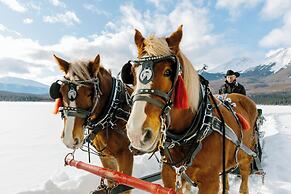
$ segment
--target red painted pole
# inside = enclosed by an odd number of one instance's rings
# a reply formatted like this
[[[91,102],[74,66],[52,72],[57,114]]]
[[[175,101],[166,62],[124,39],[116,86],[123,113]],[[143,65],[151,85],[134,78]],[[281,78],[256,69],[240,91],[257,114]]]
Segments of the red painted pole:
[[[79,169],[82,169],[89,172],[99,176],[113,181],[119,184],[121,184],[125,185],[145,191],[156,194],[176,194],[176,193],[173,189],[167,188],[162,187],[161,185],[145,181],[128,175],[123,173],[104,168],[99,167],[94,165],[87,164],[83,162],[74,160],[75,159],[70,159],[72,160],[67,160],[65,161],[66,165],[69,165],[75,167]]]

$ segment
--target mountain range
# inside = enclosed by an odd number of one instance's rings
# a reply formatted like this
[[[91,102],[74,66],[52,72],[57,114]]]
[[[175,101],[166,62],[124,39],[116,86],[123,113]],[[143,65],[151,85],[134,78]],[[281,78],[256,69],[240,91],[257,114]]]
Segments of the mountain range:
[[[25,79],[14,77],[4,77],[0,78],[0,91],[4,91],[16,93],[20,93],[37,94],[48,94],[48,92],[49,86],[46,85],[33,80]]]

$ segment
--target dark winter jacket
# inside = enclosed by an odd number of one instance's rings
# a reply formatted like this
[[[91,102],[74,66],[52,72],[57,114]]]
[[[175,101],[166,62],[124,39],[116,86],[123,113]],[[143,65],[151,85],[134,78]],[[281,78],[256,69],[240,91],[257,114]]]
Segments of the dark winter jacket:
[[[244,87],[244,86],[235,81],[233,83],[229,83],[226,81],[225,80],[225,84],[221,86],[219,90],[219,94],[223,94],[238,93],[245,95],[246,95],[246,91]]]

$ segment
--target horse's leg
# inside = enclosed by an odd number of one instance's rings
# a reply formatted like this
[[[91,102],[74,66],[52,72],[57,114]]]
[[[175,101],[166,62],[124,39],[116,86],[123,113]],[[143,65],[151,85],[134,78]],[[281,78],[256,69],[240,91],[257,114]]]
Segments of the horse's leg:
[[[118,165],[118,171],[126,174],[130,175],[132,174],[133,162],[133,156],[131,152],[127,149],[125,150],[116,156],[116,158]],[[124,194],[128,194],[131,192],[129,191],[125,192],[123,192]]]
[[[229,184],[229,177],[227,172],[226,177],[226,185],[224,186],[226,186],[225,190],[226,188],[226,193],[229,193],[229,187],[230,189]],[[221,187],[223,190],[223,177],[221,174]]]
[[[118,164],[118,171],[126,174],[130,175],[132,174],[133,162],[133,157],[132,153],[128,150],[127,150],[125,151],[124,151],[120,154],[117,156],[116,155],[116,159]]]
[[[162,170],[161,174],[163,183],[165,187],[170,188],[176,189],[175,188],[175,184],[176,174],[172,167],[166,164],[163,164]]]
[[[133,156],[130,151],[125,151],[123,152],[121,153],[123,154],[118,155],[116,158],[118,165],[118,171],[126,174],[131,175],[132,173],[133,160]]]
[[[240,193],[241,194],[248,194],[249,192],[248,185],[248,181],[250,173],[250,160],[248,160],[239,165],[241,178]]]
[[[219,176],[218,176],[212,175],[214,176],[208,176],[209,178],[204,181],[199,183],[198,186],[199,189],[198,194],[218,194],[219,190]]]
[[[104,156],[106,157],[100,156],[100,159],[104,168],[110,169],[113,170],[118,170],[118,165],[116,159],[111,156],[112,157]],[[108,181],[108,185],[110,188],[114,186],[114,182],[110,181]]]

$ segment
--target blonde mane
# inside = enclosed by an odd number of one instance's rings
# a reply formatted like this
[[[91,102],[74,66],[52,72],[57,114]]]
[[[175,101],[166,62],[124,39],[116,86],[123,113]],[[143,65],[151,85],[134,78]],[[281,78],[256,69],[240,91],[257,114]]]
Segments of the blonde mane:
[[[188,97],[190,109],[195,113],[198,107],[200,91],[199,78],[197,73],[191,63],[183,53],[179,50],[177,54],[177,58],[178,57],[183,68],[183,76],[184,80],[187,90]],[[144,49],[146,53],[146,55],[151,56],[162,56],[174,54],[170,49],[167,42],[165,38],[158,38],[152,35],[150,36],[144,40]]]

